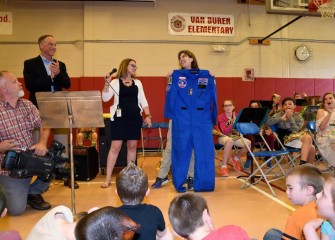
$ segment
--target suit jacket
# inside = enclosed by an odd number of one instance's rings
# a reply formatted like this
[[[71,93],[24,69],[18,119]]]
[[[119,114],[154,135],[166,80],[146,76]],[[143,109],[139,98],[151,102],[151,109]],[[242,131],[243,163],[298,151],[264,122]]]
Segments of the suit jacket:
[[[51,87],[52,81],[50,76],[48,75],[46,70],[42,59],[40,55],[35,58],[29,59],[24,61],[24,68],[23,72],[25,83],[27,89],[30,93],[29,99],[33,104],[37,106],[37,103],[35,93],[38,92],[51,92]],[[63,62],[59,61],[60,73],[54,77],[54,91],[62,91],[63,88],[68,89],[71,85],[70,79],[67,73],[66,66]]]

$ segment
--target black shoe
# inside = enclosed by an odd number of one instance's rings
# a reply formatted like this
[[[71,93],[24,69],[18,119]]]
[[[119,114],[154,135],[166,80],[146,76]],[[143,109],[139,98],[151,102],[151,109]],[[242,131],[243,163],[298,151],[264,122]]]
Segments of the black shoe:
[[[167,175],[164,179],[157,177],[155,183],[152,184],[151,188],[153,189],[157,189],[161,188],[161,186],[169,182]]]
[[[65,180],[64,181],[64,186],[69,186],[67,187],[71,188],[71,179],[67,179]],[[76,182],[74,182],[74,189],[78,189],[79,187],[78,183]]]
[[[47,202],[45,202],[41,194],[28,194],[27,203],[29,205],[33,208],[39,210],[47,210],[51,208],[51,205]]]
[[[194,184],[194,179],[192,177],[188,177],[187,180],[187,190],[190,191],[194,191],[194,186],[193,188]]]

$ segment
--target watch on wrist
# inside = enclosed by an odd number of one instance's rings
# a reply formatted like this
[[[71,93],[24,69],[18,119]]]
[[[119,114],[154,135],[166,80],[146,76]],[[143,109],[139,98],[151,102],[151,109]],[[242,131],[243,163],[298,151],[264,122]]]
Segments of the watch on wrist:
[[[150,114],[146,114],[145,117],[147,117],[151,118],[152,116]]]

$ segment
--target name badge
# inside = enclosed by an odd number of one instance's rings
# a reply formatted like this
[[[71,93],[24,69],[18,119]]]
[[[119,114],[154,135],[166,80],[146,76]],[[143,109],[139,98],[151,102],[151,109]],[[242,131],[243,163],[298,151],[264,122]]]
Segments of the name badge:
[[[116,115],[117,117],[121,117],[122,116],[121,111],[121,109],[119,107],[116,111]]]

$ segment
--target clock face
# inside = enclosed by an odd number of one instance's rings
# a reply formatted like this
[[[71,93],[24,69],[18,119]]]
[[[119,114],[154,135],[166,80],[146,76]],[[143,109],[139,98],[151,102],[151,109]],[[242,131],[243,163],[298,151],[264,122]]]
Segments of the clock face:
[[[296,48],[295,53],[296,58],[301,61],[305,61],[309,59],[310,55],[310,53],[309,49],[305,46],[298,46],[300,47]]]

